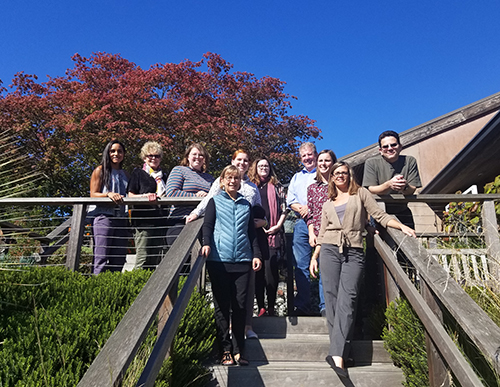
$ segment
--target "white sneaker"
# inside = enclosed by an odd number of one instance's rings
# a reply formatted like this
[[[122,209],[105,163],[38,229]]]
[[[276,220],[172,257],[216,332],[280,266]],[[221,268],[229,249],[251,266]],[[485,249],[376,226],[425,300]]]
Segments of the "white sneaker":
[[[252,330],[250,329],[246,331],[246,339],[258,339],[258,335]]]

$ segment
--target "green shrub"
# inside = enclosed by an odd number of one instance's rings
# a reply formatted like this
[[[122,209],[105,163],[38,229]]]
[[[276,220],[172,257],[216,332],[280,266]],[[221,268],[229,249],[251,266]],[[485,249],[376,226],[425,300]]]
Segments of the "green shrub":
[[[389,327],[384,328],[383,333],[384,347],[387,349],[396,365],[401,368],[405,376],[404,386],[411,387],[420,387],[429,386],[427,358],[424,331],[424,327],[409,304],[405,299],[401,298],[393,302],[392,301],[386,311],[386,316]]]
[[[3,343],[0,348],[0,380],[2,387],[17,386],[72,386],[76,385],[94,358],[150,276],[148,271],[120,274],[106,273],[88,278],[61,268],[33,268],[26,270],[0,272],[0,339]]]
[[[210,356],[216,336],[214,314],[204,295],[194,291],[191,297],[190,303],[181,321],[174,341],[172,354],[164,364],[155,385],[159,387],[181,387],[188,386],[192,387],[203,386],[210,380],[211,374],[206,368],[202,366],[202,362]]]
[[[58,386],[75,386],[81,378],[122,317],[151,275],[150,271],[136,271],[125,273],[103,273],[97,276],[86,277],[62,268],[38,268],[14,271],[0,270],[0,387]],[[164,367],[163,376],[168,378],[157,383],[161,386],[168,386],[168,380],[175,380],[170,386],[185,385],[207,372],[199,366],[201,358],[207,358],[214,339],[213,312],[199,293],[194,293],[181,323],[175,341],[173,354]],[[150,331],[149,345],[153,344],[156,333],[154,325]]]

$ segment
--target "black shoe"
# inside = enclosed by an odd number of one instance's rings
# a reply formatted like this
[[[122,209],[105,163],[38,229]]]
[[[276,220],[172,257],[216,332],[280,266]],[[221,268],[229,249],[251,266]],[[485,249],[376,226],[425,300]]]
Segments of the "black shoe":
[[[326,317],[326,310],[324,309],[323,308],[320,312],[321,317]]]
[[[339,377],[344,378],[348,378],[348,375],[347,370],[337,366],[334,361],[331,355],[328,355],[325,359],[326,361],[330,366],[337,374]]]

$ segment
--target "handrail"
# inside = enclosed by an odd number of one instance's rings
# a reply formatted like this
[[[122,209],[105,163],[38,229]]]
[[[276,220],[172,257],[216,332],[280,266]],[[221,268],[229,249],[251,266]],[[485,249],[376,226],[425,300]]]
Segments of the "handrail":
[[[79,383],[80,387],[96,387],[115,386],[119,385],[127,369],[145,338],[162,304],[175,285],[179,274],[196,241],[202,225],[202,220],[197,220],[186,225],[159,265],[120,322]],[[174,333],[178,325],[183,311],[188,301],[181,301],[180,310],[170,315],[175,317],[175,324],[169,323],[167,335]],[[196,269],[190,276],[195,276],[200,269]],[[194,286],[191,279],[190,286]],[[170,341],[165,341],[166,346]]]
[[[448,274],[442,267],[417,240],[406,236],[398,230],[388,228],[387,233],[419,273],[419,278],[431,291],[433,295],[455,320],[470,339],[489,360],[493,365],[496,372],[500,374],[499,354],[500,350],[500,329],[489,317]],[[454,374],[462,385],[482,386],[469,365],[462,360],[462,356],[449,336],[444,337],[441,324],[437,328],[434,314],[430,315],[431,311],[427,305],[422,307],[423,299],[397,262],[394,251],[390,249],[377,234],[375,238],[375,246],[391,275],[406,296],[425,327],[428,334],[438,350]],[[450,342],[455,349],[451,349]]]
[[[403,292],[415,311],[439,351],[462,386],[475,386],[480,387],[484,385],[481,382],[437,318],[417,290],[398,263],[393,250],[385,243],[384,243],[379,235],[375,235],[375,247],[379,253],[391,275]],[[409,239],[404,242],[409,244]]]
[[[472,202],[495,201],[500,200],[500,194],[465,194],[467,195],[459,194],[421,194],[413,195],[392,194],[388,195],[374,195],[374,198],[378,201],[382,201],[386,203],[398,203],[421,202],[429,204],[446,204],[452,202]]]

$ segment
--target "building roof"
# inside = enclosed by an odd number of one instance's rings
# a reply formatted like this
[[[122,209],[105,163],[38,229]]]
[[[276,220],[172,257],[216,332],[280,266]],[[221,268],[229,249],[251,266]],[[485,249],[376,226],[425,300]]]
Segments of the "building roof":
[[[480,192],[485,183],[493,180],[495,176],[500,175],[500,162],[498,154],[500,153],[500,113],[497,113],[488,123],[437,175],[432,181],[423,188],[422,193],[454,193],[458,190],[464,190],[473,184],[477,184]],[[500,109],[500,93],[495,94],[398,134],[405,147],[409,147],[436,135],[453,129],[492,113]],[[365,160],[378,154],[378,142],[372,145],[340,158],[352,166],[358,179],[362,177]]]
[[[496,176],[500,175],[500,111],[486,124],[483,128],[440,172],[437,176],[424,187],[421,193],[454,193],[459,190],[462,192],[472,185],[477,184],[479,192],[482,192],[484,185],[489,182],[493,181]]]

